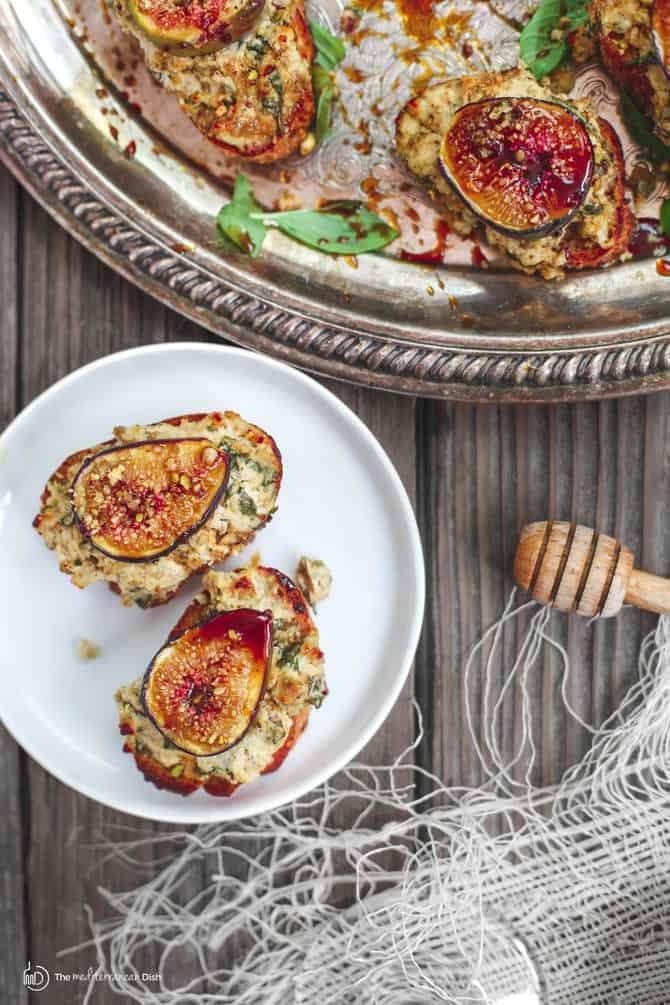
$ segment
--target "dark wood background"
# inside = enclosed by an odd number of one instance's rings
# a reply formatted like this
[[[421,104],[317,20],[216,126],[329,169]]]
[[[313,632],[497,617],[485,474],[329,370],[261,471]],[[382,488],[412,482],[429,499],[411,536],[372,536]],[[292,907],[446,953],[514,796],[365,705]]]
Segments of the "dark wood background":
[[[424,710],[426,731],[416,757],[448,782],[474,784],[479,778],[462,726],[459,668],[469,646],[502,609],[510,586],[509,569],[519,527],[529,519],[574,518],[616,535],[633,548],[644,568],[670,575],[670,544],[665,507],[670,487],[670,395],[664,394],[573,406],[531,407],[472,406],[411,399],[331,384],[331,389],[361,416],[391,455],[415,504],[425,548],[428,575],[427,616],[414,674],[394,712],[361,756],[376,764],[399,753],[413,736],[412,693]],[[214,340],[211,335],[143,295],[75,243],[0,168],[0,422],[2,427],[39,392],[73,369],[108,353],[145,343],[179,340]],[[161,825],[133,821],[72,792],[31,761],[5,732],[0,732],[0,877],[0,998],[13,1005],[25,1005],[31,995],[22,987],[21,974],[29,959],[52,970],[85,971],[95,961],[89,949],[58,959],[57,952],[88,938],[84,903],[95,904],[97,886],[122,887],[127,879],[95,846],[120,823],[134,824],[143,835],[159,832]],[[589,720],[601,721],[634,676],[639,642],[654,620],[628,610],[613,622],[596,626],[554,615],[553,632],[567,644],[575,668],[569,691],[574,704]],[[563,716],[557,679],[546,659],[533,678],[533,697],[543,723],[538,778],[550,783],[584,750],[589,738]],[[44,998],[57,1005],[82,1002],[82,986],[52,983]],[[96,1005],[120,1000],[101,984],[92,998]],[[512,714],[509,741],[518,725]]]

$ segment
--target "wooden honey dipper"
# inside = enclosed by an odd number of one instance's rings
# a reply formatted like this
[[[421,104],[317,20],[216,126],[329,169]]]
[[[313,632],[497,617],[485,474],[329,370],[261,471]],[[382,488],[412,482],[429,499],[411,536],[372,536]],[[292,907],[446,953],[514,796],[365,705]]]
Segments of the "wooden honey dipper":
[[[670,613],[670,580],[635,569],[633,553],[614,539],[585,526],[566,522],[547,521],[529,524],[523,528],[515,555],[513,572],[516,582],[538,602],[565,612],[575,612],[586,617],[609,617],[618,613],[624,603],[661,614]]]

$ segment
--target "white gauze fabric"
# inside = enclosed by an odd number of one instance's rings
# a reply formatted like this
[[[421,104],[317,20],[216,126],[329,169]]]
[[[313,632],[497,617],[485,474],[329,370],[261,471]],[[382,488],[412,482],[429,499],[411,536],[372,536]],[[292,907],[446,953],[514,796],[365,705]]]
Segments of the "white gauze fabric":
[[[550,613],[531,602],[515,608],[513,593],[502,619],[487,632],[464,666],[465,715],[486,782],[477,789],[450,788],[412,762],[413,747],[388,767],[353,765],[297,803],[253,819],[146,838],[129,836],[108,846],[107,852],[139,866],[149,847],[154,857],[153,875],[125,892],[101,891],[108,907],[102,918],[89,914],[100,975],[126,1001],[154,1005],[416,1005],[438,1002],[520,1005],[668,1005],[670,1001],[670,618],[661,618],[639,653],[639,678],[613,716],[594,733],[590,752],[553,787],[537,788],[530,781],[537,747],[528,684],[547,645],[558,652],[567,704],[568,655],[546,632]],[[498,725],[505,695],[513,685],[523,697],[523,738],[515,757],[506,763],[500,752]],[[499,673],[503,627],[521,616],[531,619],[514,665]],[[143,980],[148,951],[156,961],[161,980]],[[483,696],[484,720],[476,735],[474,691]],[[84,1001],[94,1001],[95,978]]]

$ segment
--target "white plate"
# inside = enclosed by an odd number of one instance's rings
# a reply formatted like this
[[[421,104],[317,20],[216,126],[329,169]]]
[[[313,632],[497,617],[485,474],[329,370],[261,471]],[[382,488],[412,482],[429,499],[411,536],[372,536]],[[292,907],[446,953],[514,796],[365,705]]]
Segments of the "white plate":
[[[118,810],[161,821],[198,822],[238,818],[273,809],[316,786],[348,762],[374,734],[388,714],[407,676],[418,640],[424,605],[424,566],[418,530],[407,495],[389,459],[370,432],[345,405],[309,377],[278,362],[242,350],[199,344],[175,344],[140,348],[106,357],[65,377],[29,405],[0,436],[0,602],[4,634],[0,664],[0,714],[13,736],[41,765],[71,787]],[[330,693],[323,706],[310,717],[309,728],[279,771],[241,787],[231,799],[221,799],[198,792],[186,798],[160,790],[144,781],[130,756],[123,754],[113,694],[116,688],[140,675],[197,589],[197,581],[168,604],[150,611],[125,608],[102,582],[81,591],[72,586],[31,525],[46,478],[71,451],[105,440],[116,424],[146,423],[174,415],[232,408],[276,437],[286,470],[276,517],[244,553],[226,564],[234,568],[258,548],[265,562],[292,574],[302,552],[325,559],[334,573],[334,591],[317,613]],[[76,657],[75,642],[83,636],[103,648],[98,659],[85,663]]]

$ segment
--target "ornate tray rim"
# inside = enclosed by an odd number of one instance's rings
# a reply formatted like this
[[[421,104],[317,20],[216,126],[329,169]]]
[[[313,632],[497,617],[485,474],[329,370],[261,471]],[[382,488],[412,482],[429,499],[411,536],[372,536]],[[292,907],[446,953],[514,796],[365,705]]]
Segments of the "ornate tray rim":
[[[620,345],[554,349],[535,346],[527,351],[510,351],[419,346],[385,334],[340,327],[232,288],[193,261],[168,248],[150,228],[131,223],[115,211],[89,179],[82,178],[35,129],[29,119],[5,91],[0,91],[0,160],[51,215],[85,247],[141,289],[221,337],[281,359],[319,375],[379,389],[420,396],[482,402],[564,402],[651,392],[670,387],[670,330],[648,334]]]

